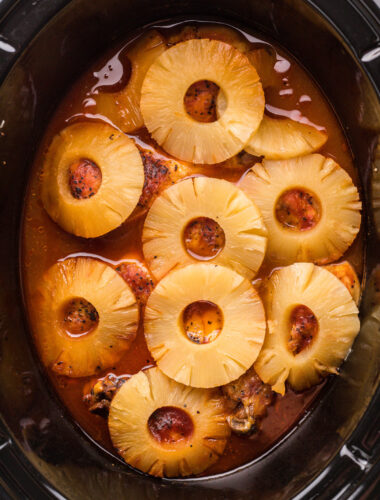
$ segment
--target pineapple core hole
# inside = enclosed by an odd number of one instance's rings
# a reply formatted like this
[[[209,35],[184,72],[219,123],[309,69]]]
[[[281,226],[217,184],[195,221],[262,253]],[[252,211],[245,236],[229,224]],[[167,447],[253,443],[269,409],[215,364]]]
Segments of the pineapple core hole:
[[[72,196],[77,199],[87,199],[95,195],[99,190],[102,180],[102,174],[100,168],[93,162],[87,159],[79,159],[71,164],[68,170],[69,181],[69,185]]]
[[[72,337],[72,336],[77,337],[86,335],[92,332],[98,324],[99,320],[99,314],[94,306],[84,298],[74,298],[67,302],[63,309],[63,326],[67,334]]]
[[[223,326],[223,315],[221,309],[214,303],[207,301],[200,300],[189,304],[184,310],[182,314],[182,319],[184,332],[188,339],[197,344],[207,344],[213,342],[219,335]]]
[[[214,122],[218,119],[217,106],[217,99],[220,89],[219,85],[207,80],[202,80],[194,83],[189,87],[184,97],[184,106],[187,113],[189,115],[195,120],[199,122],[206,123]]]
[[[224,247],[225,243],[225,235],[223,230],[219,224],[212,219],[205,217],[200,217],[190,221],[185,228],[183,236],[184,241],[184,245],[188,253],[193,257],[199,260],[208,260],[217,256]]]
[[[284,227],[291,230],[302,231],[309,230],[315,227],[318,223],[321,217],[321,206],[317,197],[312,193],[300,188],[294,188],[284,192],[279,198],[275,206],[276,218],[282,225]]]
[[[316,337],[319,329],[318,321],[311,309],[304,305],[299,305],[294,307],[290,314],[289,321],[290,336],[288,342],[288,350],[294,355],[296,355],[310,346]]]
[[[156,409],[150,416],[148,420],[148,428],[152,436],[158,443],[165,444],[171,444],[186,440],[192,436],[194,428],[194,425],[190,415],[182,409],[177,407],[168,406]]]

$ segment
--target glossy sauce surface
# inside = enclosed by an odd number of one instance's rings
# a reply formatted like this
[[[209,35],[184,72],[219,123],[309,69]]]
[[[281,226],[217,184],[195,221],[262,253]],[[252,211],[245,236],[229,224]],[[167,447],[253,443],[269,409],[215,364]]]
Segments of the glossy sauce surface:
[[[125,43],[107,53],[77,81],[59,105],[47,129],[33,167],[25,205],[22,247],[23,251],[22,270],[26,302],[29,312],[33,310],[33,294],[44,272],[58,260],[77,255],[86,255],[100,259],[119,269],[129,263],[143,262],[141,235],[146,209],[139,206],[123,225],[103,237],[87,240],[72,235],[63,231],[49,217],[44,209],[40,198],[41,168],[43,157],[54,135],[65,126],[79,120],[105,120],[102,116],[94,114],[94,94],[99,90],[119,91],[129,79],[130,67],[125,57]],[[328,140],[320,152],[336,160],[352,177],[356,184],[358,179],[347,143],[334,113],[316,84],[297,62],[281,49],[264,40],[244,34],[256,48],[265,47],[275,51],[277,59],[274,70],[271,86],[266,88],[266,112],[272,116],[285,116],[326,129]],[[259,456],[291,429],[315,399],[322,385],[298,395],[289,389],[284,397],[277,396],[262,423],[260,432],[249,437],[232,435],[220,460],[205,472],[209,474],[219,473],[241,465]],[[99,416],[91,414],[82,400],[84,394],[96,378],[69,379],[47,371],[49,377],[74,420],[101,446],[115,454],[110,441],[106,421]],[[127,377],[154,364],[146,345],[141,323],[136,339],[118,364],[100,375],[105,376],[109,371]],[[252,158],[242,153],[237,164],[232,160],[217,166],[200,166],[194,169],[195,173],[237,182],[252,165]],[[362,240],[359,236],[344,257],[350,261],[360,277],[362,273]],[[150,138],[146,130],[142,129],[132,136],[140,146],[164,157],[169,158]],[[272,263],[266,259],[261,269],[256,284],[273,269]],[[182,26],[171,28],[160,27],[161,31],[167,37]],[[35,328],[36,319],[31,316],[31,328]]]

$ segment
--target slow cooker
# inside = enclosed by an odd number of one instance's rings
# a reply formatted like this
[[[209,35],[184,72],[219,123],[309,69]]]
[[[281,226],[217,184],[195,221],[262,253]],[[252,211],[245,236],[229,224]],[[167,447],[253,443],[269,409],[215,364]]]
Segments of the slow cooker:
[[[379,374],[380,344],[380,307],[374,275],[380,264],[380,27],[378,0],[137,0],[0,0],[0,415],[0,497],[20,499],[147,499],[311,499],[380,498],[380,403]],[[99,448],[70,418],[45,377],[31,343],[24,311],[19,262],[19,235],[24,196],[34,152],[53,109],[68,87],[97,56],[119,38],[132,35],[144,27],[164,21],[178,19],[225,21],[268,35],[293,53],[311,73],[332,102],[346,132],[361,179],[366,245],[364,288],[361,309],[362,327],[351,354],[342,369],[341,375],[325,386],[319,401],[283,440],[255,461],[222,475],[180,480],[159,480],[137,473]]]

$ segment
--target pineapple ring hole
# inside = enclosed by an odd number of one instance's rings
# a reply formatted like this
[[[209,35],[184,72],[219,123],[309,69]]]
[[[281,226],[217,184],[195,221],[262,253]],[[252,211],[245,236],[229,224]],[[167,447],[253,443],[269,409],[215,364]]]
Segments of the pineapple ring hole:
[[[219,107],[217,101],[220,93],[222,92],[219,86],[214,82],[207,80],[201,80],[192,84],[185,93],[184,100],[184,106],[187,114],[196,121],[204,123],[209,123],[217,121],[219,117]]]
[[[314,228],[320,220],[321,216],[321,205],[317,196],[313,193],[302,188],[292,188],[282,193],[276,202],[275,209],[276,218],[284,228],[296,231],[306,231]]]
[[[80,297],[76,297],[69,300],[62,309],[62,318],[63,328],[70,337],[80,337],[91,333],[97,326],[99,322],[99,315],[95,307],[90,302],[85,299]]]
[[[150,433],[157,442],[161,444],[172,444],[187,440],[192,436],[194,430],[194,426],[192,418],[186,411],[181,408],[171,406],[167,406],[156,409],[149,417],[147,425]]]
[[[194,258],[198,260],[208,260],[216,257],[225,246],[225,234],[221,226],[215,220],[205,217],[199,217],[190,221],[186,226],[184,230],[183,237],[184,245],[188,253]]]
[[[289,326],[290,334],[288,342],[288,349],[294,356],[308,348],[314,341],[318,333],[319,327],[318,320],[310,308],[304,305],[297,305],[291,310],[289,318]]]
[[[75,161],[69,166],[68,173],[68,178],[69,186],[72,196],[77,199],[88,199],[95,195],[98,191],[102,182],[102,174],[100,168],[93,162],[87,159],[80,159]]]
[[[223,315],[221,310],[217,305],[212,302],[201,300],[189,304],[183,311],[182,316],[182,321],[184,333],[189,340],[197,344],[207,344],[213,342],[219,335],[223,327]]]

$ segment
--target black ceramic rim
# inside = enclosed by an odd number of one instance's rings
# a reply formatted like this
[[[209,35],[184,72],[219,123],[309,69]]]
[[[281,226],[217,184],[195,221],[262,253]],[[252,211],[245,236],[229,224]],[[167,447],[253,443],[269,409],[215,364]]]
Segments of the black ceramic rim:
[[[380,406],[380,391],[378,390],[364,416],[350,438],[324,471],[297,496],[297,500],[317,497],[319,491],[331,488],[332,498],[349,498],[340,494],[341,489],[345,484],[350,483],[350,498],[375,498],[380,484],[380,441],[374,442],[370,454],[378,459],[369,466],[368,462],[368,453],[364,452],[359,445],[369,426],[378,415]],[[373,0],[304,0],[331,24],[369,77],[378,96],[380,96],[380,22],[376,12],[376,5]],[[0,4],[0,83],[33,38],[48,22],[56,14],[68,4],[71,0],[43,0],[31,2],[24,0],[4,0]],[[26,491],[33,491],[33,498],[59,498],[58,494],[36,471],[12,442],[7,430],[0,430],[0,483],[4,489],[0,493],[0,498],[30,498]],[[369,46],[362,45],[360,33],[372,31],[374,42]],[[343,460],[346,456],[357,466],[350,470],[350,477],[346,477]],[[358,35],[355,43],[351,41],[350,32],[354,26]],[[178,480],[189,482],[207,481],[208,477],[196,479]],[[12,42],[15,31],[19,33],[17,43]],[[344,23],[339,14],[344,10]],[[231,471],[223,475],[227,476],[235,472]],[[174,481],[166,480],[169,484]]]

